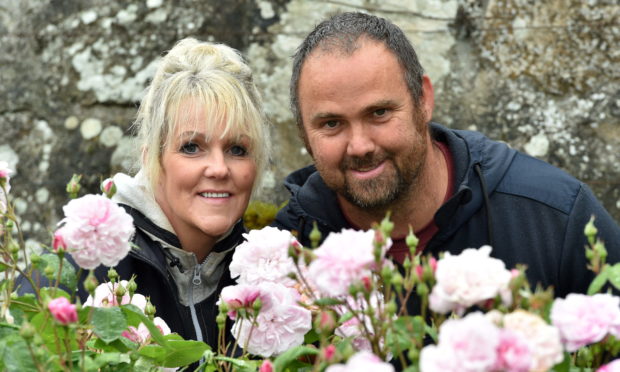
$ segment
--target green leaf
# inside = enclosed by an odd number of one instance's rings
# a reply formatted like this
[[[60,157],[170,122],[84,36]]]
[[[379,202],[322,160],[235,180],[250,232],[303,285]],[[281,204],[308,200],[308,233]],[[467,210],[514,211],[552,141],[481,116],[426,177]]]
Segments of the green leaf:
[[[564,359],[562,362],[554,366],[551,370],[551,372],[570,372],[571,370],[570,361],[571,363],[571,358],[569,353],[563,353],[565,354]]]
[[[314,304],[318,306],[331,306],[340,305],[344,303],[344,302],[345,301],[334,298],[321,298],[314,301]]]
[[[63,258],[63,262],[61,275],[60,280],[60,284],[67,287],[70,291],[77,290],[77,278],[76,271],[72,264],[65,258]],[[58,256],[54,254],[46,254],[41,256],[43,263],[41,264],[44,270],[47,266],[51,266],[56,274],[59,272],[60,266],[60,260]]]
[[[140,309],[133,305],[122,305],[120,308],[123,313],[128,317],[138,317],[142,323],[146,326],[149,331],[151,335],[151,339],[155,341],[159,345],[165,346],[167,343],[160,330],[154,324]]]
[[[353,313],[349,311],[341,315],[339,319],[338,320],[338,324],[342,324],[351,319],[355,316],[354,315]]]
[[[304,344],[312,344],[319,341],[319,336],[317,332],[313,329],[312,329],[306,333],[304,337]]]
[[[301,345],[290,349],[285,352],[277,357],[274,361],[274,371],[284,371],[292,363],[298,360],[301,356],[308,355],[317,355],[319,352],[319,350],[313,347]]]
[[[36,367],[31,355],[27,344],[19,335],[16,334],[0,339],[0,366],[2,371],[12,372],[31,371],[36,371]]]
[[[605,266],[603,270],[597,275],[591,283],[588,289],[588,295],[592,295],[599,292],[603,286],[604,286],[607,281],[608,277],[608,270],[609,266]]]
[[[119,338],[124,330],[128,327],[126,319],[123,313],[119,307],[112,307],[108,308],[96,308],[93,310],[92,319],[93,331],[100,339],[107,343],[115,340]]]
[[[178,367],[187,365],[200,360],[205,351],[210,350],[209,346],[203,342],[191,340],[169,340],[165,348],[166,352],[165,357],[162,363],[162,366],[167,367]]]
[[[415,346],[417,340],[419,345],[422,343],[425,332],[425,327],[426,325],[423,319],[419,316],[404,316],[399,318],[394,322],[394,326],[388,334],[387,340],[387,344],[394,354],[397,355]]]
[[[98,367],[109,365],[117,365],[123,363],[130,363],[131,361],[129,355],[127,354],[116,352],[107,352],[105,353],[97,354],[95,358],[95,362]]]
[[[608,270],[606,270],[608,274],[608,278],[611,283],[616,289],[620,289],[620,263],[616,263],[616,264],[610,267],[608,265]]]
[[[238,359],[227,357],[219,356],[214,358],[214,359],[228,362],[236,368],[232,369],[237,372],[254,372],[258,369],[260,361],[255,361]],[[274,370],[278,371],[277,369]]]

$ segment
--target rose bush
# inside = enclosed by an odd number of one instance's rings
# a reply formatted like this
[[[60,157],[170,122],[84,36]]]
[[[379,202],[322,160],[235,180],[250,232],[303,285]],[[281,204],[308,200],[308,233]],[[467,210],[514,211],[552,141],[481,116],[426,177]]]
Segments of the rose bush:
[[[20,225],[10,200],[10,169],[0,161],[0,269],[0,371],[30,371],[172,370],[192,364],[203,371],[397,371],[550,371],[563,372],[620,370],[620,361],[612,359],[620,353],[620,298],[610,293],[598,294],[608,284],[617,289],[620,264],[606,264],[604,246],[598,239],[592,222],[586,226],[588,265],[598,274],[586,294],[572,294],[554,300],[551,289],[532,289],[526,281],[523,267],[509,268],[491,256],[492,247],[468,248],[457,255],[446,254],[437,258],[415,255],[417,239],[411,235],[406,240],[412,254],[398,267],[384,256],[389,248],[392,225],[387,217],[371,231],[346,230],[328,236],[321,245],[312,249],[301,246],[291,233],[270,227],[245,233],[246,242],[238,246],[229,269],[238,284],[222,289],[217,318],[220,346],[213,351],[203,342],[184,340],[171,332],[133,280],[119,282],[113,269],[108,272],[111,282],[97,283],[88,275],[84,284],[90,295],[82,305],[75,295],[79,276],[65,256],[68,251],[83,271],[102,265],[114,266],[132,249],[129,240],[133,232],[132,218],[108,199],[114,192],[114,185],[108,179],[102,183],[102,194],[79,197],[79,177],[74,177],[66,187],[73,199],[64,207],[65,217],[53,235],[46,256],[27,255],[21,236]],[[15,285],[18,274],[30,281],[34,294],[19,294]],[[51,285],[40,288],[29,270],[37,270]]]

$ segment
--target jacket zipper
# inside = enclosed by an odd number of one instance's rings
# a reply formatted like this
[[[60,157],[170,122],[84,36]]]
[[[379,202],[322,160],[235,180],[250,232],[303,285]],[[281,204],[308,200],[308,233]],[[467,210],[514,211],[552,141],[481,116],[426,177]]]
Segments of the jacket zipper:
[[[192,320],[197,338],[195,340],[203,342],[203,337],[202,330],[198,321],[193,297],[193,293],[194,287],[200,286],[202,284],[201,277],[201,269],[206,260],[201,264],[195,265],[191,282],[189,285],[188,296],[188,303],[190,310]]]

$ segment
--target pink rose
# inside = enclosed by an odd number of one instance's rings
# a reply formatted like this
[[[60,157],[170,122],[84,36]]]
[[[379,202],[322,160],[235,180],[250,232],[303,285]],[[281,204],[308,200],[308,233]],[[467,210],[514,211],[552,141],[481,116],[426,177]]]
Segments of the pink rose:
[[[259,368],[258,372],[273,372],[275,369],[272,362],[271,361],[267,359],[266,361],[265,359]]]
[[[11,169],[6,161],[0,161],[0,180],[6,180],[8,184],[9,179],[10,181],[10,176],[12,172],[12,169]]]
[[[59,249],[66,250],[67,248],[62,235],[62,229],[59,229],[54,233],[52,247],[56,253]]]
[[[374,230],[358,231],[350,229],[344,229],[339,233],[330,233],[321,246],[313,251],[317,258],[309,265],[308,272],[309,279],[319,291],[328,296],[338,297],[347,295],[350,285],[362,281],[364,277],[370,277],[371,271],[375,264],[374,253]],[[384,251],[392,244],[388,238]]]
[[[288,274],[296,271],[294,261],[289,257],[288,253],[290,245],[295,243],[299,244],[289,231],[280,230],[273,227],[266,227],[260,230],[252,230],[248,233],[244,234],[246,241],[238,246],[235,250],[230,267],[231,277],[238,277],[237,282],[241,284],[257,284],[263,282],[268,282],[281,283],[292,287],[296,282],[288,278]]]
[[[529,370],[536,371],[546,371],[563,360],[564,355],[558,329],[548,324],[539,316],[523,310],[517,310],[503,316],[502,320],[504,328],[515,332],[523,336],[530,346],[532,353],[532,363]]]
[[[129,293],[125,293],[121,300],[120,304],[114,292],[118,286],[126,287],[129,281],[123,280],[112,284],[111,282],[101,283],[95,290],[94,297],[89,295],[83,306],[98,307],[110,307],[128,304],[130,303],[134,305],[144,312],[147,302],[145,296],[135,292],[131,299]]]
[[[247,351],[252,354],[267,357],[279,354],[291,348],[302,344],[306,333],[311,329],[311,314],[309,310],[297,304],[301,296],[296,290],[280,284],[265,282],[257,286],[260,292],[259,296],[266,306],[262,307],[256,320],[257,324],[253,326],[251,320],[238,318],[232,328],[232,333],[241,347],[247,347]]]
[[[497,350],[497,359],[494,371],[526,372],[529,371],[532,364],[532,352],[528,343],[522,335],[507,329],[502,329],[500,332],[500,341]]]
[[[570,294],[564,299],[556,299],[553,303],[550,316],[553,325],[559,329],[561,337],[567,351],[572,352],[586,345],[598,342],[609,334],[619,336],[620,322],[620,298],[609,294],[597,294],[590,296],[579,294]]]
[[[512,275],[505,267],[504,263],[500,260],[490,257],[491,246],[484,246],[479,249],[468,248],[456,256],[448,253],[438,261],[435,275],[437,282],[433,288],[429,298],[429,306],[431,310],[444,314],[454,310],[461,316],[466,308],[494,298],[500,295],[507,306],[511,302],[509,284]]]
[[[384,362],[377,356],[367,351],[360,351],[352,356],[347,362],[346,364],[337,364],[329,366],[324,372],[394,372],[394,368],[391,364]]]
[[[61,222],[62,226],[59,230],[70,252],[78,265],[85,269],[93,269],[102,264],[109,266],[114,266],[127,255],[130,249],[129,240],[134,232],[133,220],[125,210],[104,196],[88,194],[78,199],[71,200],[63,209],[65,217]]]
[[[150,332],[144,323],[140,323],[138,328],[131,326],[125,331],[123,331],[122,336],[127,338],[132,341],[139,344],[148,344],[151,339],[151,334]],[[163,319],[159,317],[155,317],[152,321],[162,335],[166,335],[172,333],[169,327]]]
[[[76,305],[70,303],[68,299],[64,297],[59,297],[52,300],[48,303],[48,308],[55,319],[60,323],[64,325],[77,322],[78,318],[77,316]]]
[[[596,370],[596,372],[620,372],[620,359],[617,359],[603,366]]]
[[[233,286],[224,287],[221,293],[221,298],[228,307],[228,315],[232,320],[236,319],[236,311],[242,308],[252,309],[254,303],[257,298],[259,298],[260,292],[258,288],[255,285],[240,284]]]
[[[5,161],[0,161],[0,214],[6,213],[8,204],[7,195],[11,188],[9,183],[10,179],[10,175],[13,171],[8,167],[8,163],[4,162]]]
[[[447,372],[454,371],[491,371],[497,363],[497,351],[500,345],[501,338],[500,329],[481,313],[474,312],[461,319],[448,319],[441,326],[439,330],[439,341],[437,345],[430,345],[423,348],[420,355],[420,367],[422,372],[443,371]]]
[[[111,198],[113,197],[117,190],[116,186],[112,178],[108,178],[103,181],[102,182],[100,186],[101,191],[106,197]]]

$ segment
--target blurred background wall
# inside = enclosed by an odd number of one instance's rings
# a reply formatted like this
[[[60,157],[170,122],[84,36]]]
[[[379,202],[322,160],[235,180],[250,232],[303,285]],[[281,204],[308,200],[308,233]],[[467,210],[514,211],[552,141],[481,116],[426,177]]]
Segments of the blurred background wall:
[[[320,21],[336,11],[364,11],[388,18],[406,31],[435,86],[436,106],[434,120],[454,128],[476,129],[525,152],[559,166],[589,184],[613,216],[620,222],[620,6],[616,0],[412,0],[408,1],[350,0],[122,0],[0,0],[0,160],[8,161],[15,170],[11,193],[28,238],[49,244],[50,231],[62,216],[61,208],[67,201],[65,186],[72,173],[81,173],[86,191],[97,192],[99,181],[118,171],[130,172],[134,163],[130,127],[142,94],[161,55],[180,39],[188,36],[225,43],[242,51],[252,67],[272,124],[275,152],[274,163],[256,199],[277,203],[288,199],[281,182],[287,173],[311,162],[299,140],[288,107],[288,85],[292,53],[306,34]]]

